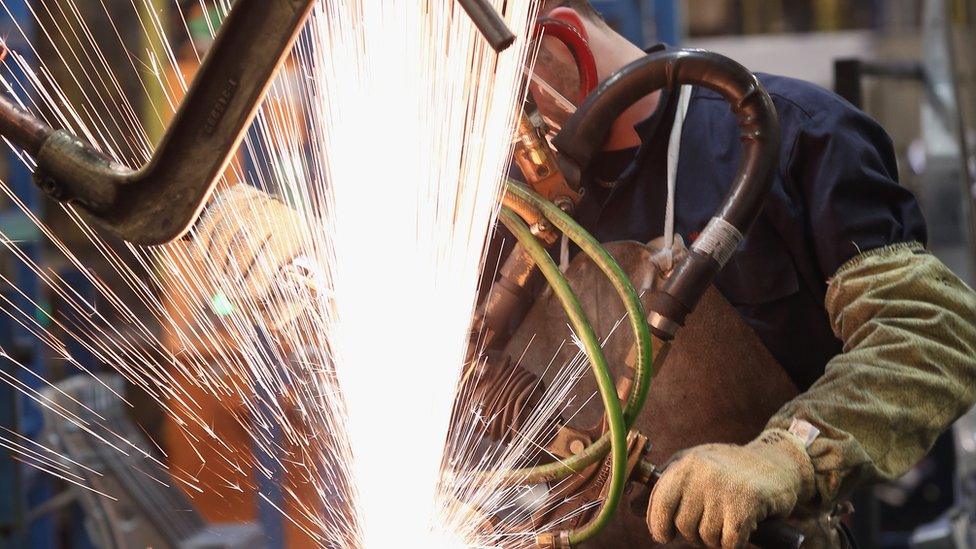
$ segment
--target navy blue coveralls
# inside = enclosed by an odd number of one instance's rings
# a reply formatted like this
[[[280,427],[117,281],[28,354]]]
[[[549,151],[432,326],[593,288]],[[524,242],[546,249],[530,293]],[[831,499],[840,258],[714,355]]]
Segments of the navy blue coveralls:
[[[890,138],[876,122],[837,96],[810,83],[783,77],[759,74],[779,113],[782,143],[779,167],[763,212],[731,260],[718,275],[715,285],[749,324],[803,392],[823,374],[828,361],[843,350],[841,342],[832,334],[824,304],[828,280],[842,264],[861,252],[900,242],[926,242],[926,226],[914,195],[899,184],[895,156]],[[666,193],[666,164],[667,146],[676,109],[677,93],[662,92],[656,113],[636,127],[642,142],[639,148],[601,153],[584,177],[586,191],[577,219],[601,241],[632,240],[647,242],[663,234]],[[675,197],[675,231],[690,245],[718,208],[726,194],[740,161],[739,129],[726,101],[706,88],[695,87],[682,131]]]

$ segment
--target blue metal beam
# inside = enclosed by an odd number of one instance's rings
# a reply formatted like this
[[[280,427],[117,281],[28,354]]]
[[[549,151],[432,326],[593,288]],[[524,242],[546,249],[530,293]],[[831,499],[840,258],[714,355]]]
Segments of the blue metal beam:
[[[683,19],[682,6],[680,0],[654,0],[653,5],[653,18],[656,30],[656,41],[666,43],[673,46],[678,46],[683,42],[685,33]]]
[[[52,517],[43,517],[28,526],[22,523],[25,510],[41,504],[51,497],[52,479],[37,470],[12,460],[8,453],[0,457],[1,484],[5,486],[18,486],[19,490],[0,490],[2,521],[12,527],[6,534],[12,535],[12,541],[28,547],[56,548]],[[6,39],[6,46],[35,64],[37,60],[32,58],[32,45],[34,26],[28,0],[6,0],[0,14],[0,32]],[[4,408],[4,425],[29,438],[38,439],[44,426],[41,413],[34,402],[5,383],[0,383],[0,407]],[[48,379],[43,356],[37,351],[42,345],[29,330],[8,321],[1,337],[7,353],[20,354],[19,361],[41,378]],[[43,202],[31,174],[14,153],[5,147],[4,153],[7,167],[4,181],[33,213],[42,214]],[[42,284],[29,266],[16,260],[13,283],[23,293],[12,296],[16,306],[27,314],[38,314],[34,304],[42,303]],[[26,256],[37,263],[40,259],[42,243],[36,238],[27,238],[19,244]],[[19,381],[33,388],[39,388],[41,382],[37,378],[13,364],[5,357],[3,366],[14,370]],[[18,73],[17,65],[8,64],[7,68],[15,80],[27,81],[26,75]],[[12,211],[5,216],[8,220],[20,212]],[[11,407],[15,411],[12,417],[8,414]],[[6,422],[11,420],[13,424],[8,426]]]
[[[615,30],[632,42],[642,47],[661,42],[674,46],[680,45],[684,38],[683,12],[680,0],[593,0],[593,5]]]

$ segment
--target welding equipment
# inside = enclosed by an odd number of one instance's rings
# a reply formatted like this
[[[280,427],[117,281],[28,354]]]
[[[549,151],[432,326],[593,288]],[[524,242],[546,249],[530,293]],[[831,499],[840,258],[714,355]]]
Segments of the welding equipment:
[[[518,123],[513,151],[513,162],[517,165],[529,187],[565,212],[573,213],[582,196],[579,180],[569,183],[559,167],[559,158],[550,147],[547,137],[549,130],[531,95],[527,95]],[[518,313],[525,312],[524,304],[529,296],[526,289],[533,277],[535,262],[523,244],[517,243],[500,268],[492,290],[476,312],[475,325],[481,329],[480,342],[486,348],[500,347],[520,320]],[[566,23],[553,18],[540,18],[534,29],[534,39],[549,36],[558,40],[568,48],[578,67],[580,84],[577,100],[581,102],[596,88],[598,81],[595,61],[592,53],[579,31]],[[539,210],[517,193],[508,192],[504,198],[504,204],[528,223],[531,232],[548,245],[555,244],[558,237],[550,222]]]
[[[540,271],[562,304],[590,362],[604,407],[605,430],[597,439],[554,462],[502,474],[513,483],[553,485],[571,478],[591,499],[600,502],[588,522],[560,531],[543,533],[536,539],[539,547],[571,547],[592,538],[609,523],[629,480],[650,489],[659,471],[648,459],[646,439],[632,428],[643,407],[653,374],[662,362],[678,329],[756,219],[770,187],[779,152],[779,123],[772,101],[755,76],[742,66],[722,56],[702,51],[682,50],[652,54],[635,61],[608,78],[583,103],[554,139],[558,154],[550,149],[541,120],[528,100],[516,137],[514,157],[524,176],[525,183],[509,181],[500,220],[515,236],[518,244],[503,266],[500,278],[478,311],[488,336],[486,346],[501,346],[521,319],[511,317],[526,311],[515,304],[529,294],[526,287],[534,271]],[[628,276],[601,244],[572,219],[571,213],[581,192],[581,175],[606,140],[612,123],[631,105],[648,94],[666,87],[675,90],[684,85],[704,86],[722,95],[731,104],[742,131],[743,159],[725,202],[689,251],[680,258],[661,288],[653,293],[647,314]],[[601,346],[571,286],[546,249],[557,240],[559,232],[575,244],[601,270],[624,303],[634,342],[630,378],[615,384]],[[781,519],[771,518],[760,524],[751,541],[766,547],[798,547],[804,537]],[[552,36],[565,43],[581,66],[581,95],[587,95],[586,47],[580,36],[552,23]],[[661,349],[653,353],[651,332],[664,343]],[[568,426],[560,425],[556,440],[564,439]],[[518,391],[520,403],[531,398]],[[553,161],[563,170],[553,174]]]
[[[654,371],[666,355],[671,340],[758,215],[778,157],[779,130],[774,104],[753,74],[728,58],[701,51],[670,51],[642,57],[611,76],[591,94],[596,77],[592,56],[578,32],[561,23],[543,20],[539,30],[565,43],[579,64],[582,104],[554,139],[558,154],[549,147],[545,123],[529,101],[518,125],[514,159],[525,175],[525,183],[509,181],[500,218],[519,243],[502,268],[503,282],[495,285],[477,314],[487,330],[485,346],[498,348],[510,334],[534,272],[541,272],[563,306],[592,366],[604,408],[606,429],[596,438],[578,434],[556,440],[573,440],[562,460],[502,474],[516,484],[552,484],[582,473],[586,480],[573,484],[600,502],[586,522],[568,530],[543,533],[536,541],[540,547],[569,547],[590,539],[606,526],[620,502],[629,479],[650,485],[655,469],[643,455],[646,439],[632,428],[645,403]],[[149,163],[136,172],[118,165],[65,131],[56,131],[0,98],[0,133],[37,159],[37,183],[53,198],[78,204],[90,219],[121,238],[137,244],[161,244],[183,235],[198,215],[240,141],[274,75],[307,18],[314,0],[238,0],[219,32],[176,117]],[[571,215],[582,193],[581,176],[606,139],[612,123],[634,102],[659,88],[698,85],[714,90],[730,103],[742,129],[743,159],[726,201],[660,289],[654,292],[647,313],[634,287],[622,268],[599,242],[574,221]],[[628,325],[634,340],[634,358],[629,377],[623,384],[623,405],[604,353],[575,292],[547,250],[560,236],[578,246],[605,275],[625,306]],[[459,0],[494,47],[501,48],[511,41],[498,14],[485,1]],[[500,391],[487,385],[475,392],[497,410],[510,410],[510,402],[532,403],[531,379],[512,370],[511,364],[500,370],[519,380],[515,391]],[[761,524],[758,533],[774,527],[794,547],[801,538],[774,519]],[[651,332],[665,344],[654,354]],[[500,416],[512,424],[521,421],[516,413]]]
[[[458,0],[458,2],[467,13],[481,33],[495,51],[500,52],[508,48],[515,41],[515,36],[498,13],[487,0]]]
[[[165,136],[148,163],[136,171],[114,163],[108,157],[65,130],[55,130],[5,98],[0,97],[0,133],[36,159],[36,183],[53,199],[79,205],[87,218],[122,239],[135,244],[154,245],[169,242],[183,235],[198,215],[240,143],[272,81],[308,17],[315,0],[238,0],[228,15]],[[514,41],[514,35],[487,0],[457,0],[493,48],[501,52]]]

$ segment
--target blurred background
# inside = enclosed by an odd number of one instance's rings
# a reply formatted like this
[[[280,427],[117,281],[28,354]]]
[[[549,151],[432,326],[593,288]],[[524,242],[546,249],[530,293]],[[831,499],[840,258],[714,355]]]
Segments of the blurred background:
[[[661,43],[719,51],[755,70],[805,79],[838,93],[879,120],[891,134],[898,156],[902,182],[920,197],[929,225],[931,249],[973,285],[976,279],[976,219],[974,207],[976,155],[976,0],[600,0],[593,2],[612,25],[638,45]],[[79,117],[141,118],[151,141],[158,140],[163,127],[155,113],[171,111],[162,86],[175,85],[176,73],[161,78],[158,90],[137,76],[154,70],[153,59],[163,55],[163,39],[176,51],[182,76],[192,76],[197,54],[204,49],[209,26],[199,1],[183,2],[183,16],[175,0],[0,0],[0,36],[11,37],[7,46],[48,70],[32,77],[55,82],[65,91],[60,101],[82,103],[94,84],[73,77],[91,64],[91,55],[101,56],[114,67],[116,82],[98,87],[103,111],[79,111]],[[976,418],[963,418],[923,463],[897,482],[870,488],[857,495],[851,524],[862,547],[970,547],[976,539],[971,525],[976,517]],[[98,544],[65,483],[44,477],[19,463],[5,448],[0,458],[0,547],[92,547]],[[0,163],[0,178],[72,246],[72,251],[111,285],[116,272],[59,207],[44,200],[20,162],[4,150]],[[270,546],[303,547],[309,542],[283,524],[280,515],[256,498],[251,490],[211,493],[211,502],[195,501],[205,521],[259,524]],[[0,360],[5,375],[37,388],[36,375],[53,381],[70,376],[64,362],[43,352],[30,332],[0,314]],[[67,280],[77,280],[75,291],[98,299],[76,267],[45,248],[43,236],[8,198],[0,197],[0,230],[14,240],[22,252]],[[42,322],[71,315],[11,253],[0,253],[0,271],[19,291],[1,297],[22,304],[35,304]],[[44,431],[42,414],[19,393],[0,382],[0,428],[39,439]],[[153,440],[167,442],[165,421],[153,404],[127,388],[135,409],[124,412]],[[253,159],[260,150],[240,157],[243,172],[254,178],[273,168]],[[150,13],[167,29],[148,35],[141,32]],[[28,76],[7,63],[3,80],[12,83]],[[91,371],[100,371],[105,365],[84,362],[85,349],[71,351]],[[20,28],[30,40],[16,43],[14,28]],[[84,46],[90,41],[105,46],[97,53]],[[225,413],[227,407],[214,405],[214,414]],[[83,27],[93,35],[81,37],[76,30]],[[135,105],[134,112],[121,108],[122,104]]]

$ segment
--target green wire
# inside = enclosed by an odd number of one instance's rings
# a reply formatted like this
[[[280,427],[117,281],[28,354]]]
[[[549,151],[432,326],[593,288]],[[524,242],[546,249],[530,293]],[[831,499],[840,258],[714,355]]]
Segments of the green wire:
[[[653,352],[653,342],[646,320],[646,314],[639,296],[628,276],[616,261],[599,242],[566,213],[557,206],[521,184],[509,179],[507,191],[520,199],[528,202],[540,210],[549,221],[586,253],[608,278],[623,301],[634,337],[637,350],[634,379],[635,390],[630,391],[627,405],[624,412],[628,430],[632,427],[644,405],[654,373],[651,371]]]
[[[627,441],[627,427],[612,375],[602,349],[601,344],[587,318],[577,297],[556,264],[542,245],[537,241],[524,221],[508,208],[503,208],[499,219],[516,237],[537,264],[563,306],[572,325],[582,343],[590,362],[605,409],[609,430],[601,440],[608,438],[611,455],[611,473],[607,495],[597,516],[580,529],[569,532],[570,543],[577,544],[589,539],[609,523],[623,495],[625,486],[628,454]]]
[[[607,276],[624,302],[638,352],[634,372],[634,386],[630,392],[624,412],[625,422],[629,432],[645,403],[653,374],[652,369],[653,342],[645,319],[646,315],[639,297],[625,272],[600,243],[575,222],[571,217],[556,206],[520,184],[509,180],[508,191],[518,199],[534,205],[558,228],[581,248]],[[528,468],[510,471],[504,476],[511,481],[529,484],[558,481],[572,474],[580,472],[605,457],[612,447],[609,433],[604,433],[598,440],[582,451],[566,459]]]
[[[608,278],[623,301],[634,337],[637,353],[637,360],[634,370],[634,387],[630,392],[624,414],[627,431],[631,429],[645,403],[653,374],[653,342],[646,321],[646,315],[640,298],[625,272],[601,244],[559,207],[518,182],[508,179],[507,191],[519,201],[527,202],[540,210],[546,218],[586,253]],[[609,433],[605,433],[595,443],[566,460],[512,472],[512,477],[523,478],[522,482],[551,482],[580,471],[602,459],[613,446]],[[607,524],[602,519],[606,513],[601,513],[581,529],[570,532],[570,543],[578,543],[590,538]]]

